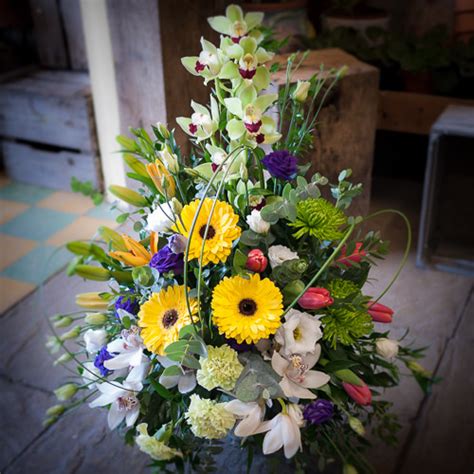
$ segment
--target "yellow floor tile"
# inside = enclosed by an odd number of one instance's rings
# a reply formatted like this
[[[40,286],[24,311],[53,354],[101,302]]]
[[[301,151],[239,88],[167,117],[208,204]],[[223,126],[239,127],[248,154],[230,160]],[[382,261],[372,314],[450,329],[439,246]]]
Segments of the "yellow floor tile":
[[[2,224],[28,209],[29,206],[26,204],[18,202],[6,200],[0,200],[0,224]],[[0,186],[1,188],[1,183]]]
[[[4,313],[7,309],[17,302],[23,298],[28,294],[35,289],[35,285],[28,283],[22,282],[8,278],[0,276],[0,314]]]
[[[46,243],[55,246],[60,246],[74,240],[89,239],[95,236],[99,227],[103,225],[115,228],[116,224],[114,221],[93,218],[86,216],[79,216],[76,220],[66,227],[49,238]]]
[[[4,234],[0,234],[0,271],[4,269],[28,253],[39,244],[37,242],[32,240],[15,237]]]
[[[46,198],[37,203],[37,207],[47,208],[62,212],[83,214],[94,207],[92,200],[88,197],[75,193],[60,191],[53,193]]]

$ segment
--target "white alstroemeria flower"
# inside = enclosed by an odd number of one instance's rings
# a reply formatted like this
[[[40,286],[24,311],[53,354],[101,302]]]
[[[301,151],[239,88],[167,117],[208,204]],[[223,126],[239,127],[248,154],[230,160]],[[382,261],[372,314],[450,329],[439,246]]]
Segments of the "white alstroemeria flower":
[[[275,339],[282,347],[281,352],[285,355],[297,354],[304,355],[315,351],[317,341],[322,338],[321,323],[318,318],[307,313],[292,309],[285,315],[285,323],[281,325],[276,334]]]
[[[265,413],[265,406],[255,402],[246,403],[236,399],[225,404],[225,409],[233,414],[237,418],[241,420],[234,429],[234,435],[241,437],[247,437],[255,434],[262,424]]]
[[[276,130],[276,124],[274,119],[263,114],[273,104],[278,97],[277,94],[265,94],[257,97],[257,91],[251,86],[242,89],[239,93],[239,97],[226,98],[224,100],[227,110],[236,117],[228,121],[226,128],[231,140],[236,141],[241,141],[250,146],[254,147],[261,143],[268,144],[272,144],[279,140],[281,136]]]
[[[274,245],[269,247],[268,252],[268,256],[272,269],[280,265],[284,262],[290,260],[298,259],[299,258],[298,254],[287,247],[282,245]]]
[[[146,230],[153,232],[161,233],[169,231],[174,224],[176,219],[175,216],[175,212],[173,203],[173,199],[171,203],[167,202],[159,205],[153,212],[148,215],[147,220]]]
[[[111,405],[108,414],[108,424],[110,429],[113,430],[125,419],[127,427],[132,427],[138,419],[140,408],[140,404],[136,395],[142,390],[143,386],[139,383],[134,383],[126,380],[121,384],[117,382],[97,384],[97,389],[101,392],[100,396],[89,404],[90,408]]]
[[[107,332],[103,329],[96,329],[98,330],[88,329],[84,334],[83,338],[86,346],[86,350],[89,354],[93,354],[98,352],[105,344],[107,339]]]
[[[191,100],[191,106],[194,111],[191,118],[183,117],[178,117],[176,120],[185,133],[196,139],[197,143],[212,136],[218,130],[219,112],[218,104],[215,99],[211,95],[211,112],[206,107]]]
[[[300,428],[304,423],[302,411],[298,405],[289,403],[286,407],[286,412],[282,412],[277,415],[271,420],[263,422],[257,432],[260,433],[267,432],[264,438],[262,449],[264,455],[272,454],[283,447],[285,456],[288,459],[294,456],[298,450],[302,448]]]
[[[170,389],[178,385],[179,392],[183,394],[191,392],[196,386],[196,375],[194,370],[190,369],[185,369],[182,374],[180,374],[173,376],[167,376],[162,374],[159,379],[160,384],[164,386],[165,388]],[[172,366],[179,366],[179,363],[171,360],[169,358],[162,356],[156,356],[162,366],[165,368]]]
[[[107,351],[115,357],[104,361],[104,367],[110,370],[131,369],[127,378],[130,382],[141,383],[146,376],[150,366],[150,362],[147,356],[143,354],[145,347],[139,333],[139,327],[133,326],[128,330],[123,330],[120,338],[111,341],[107,346]]]
[[[216,16],[208,18],[208,21],[212,29],[224,35],[229,36],[233,43],[237,44],[249,34],[255,33],[251,30],[253,30],[261,25],[264,15],[262,12],[249,12],[244,15],[242,8],[237,5],[229,5],[226,9],[226,16]]]
[[[270,229],[270,224],[262,218],[259,210],[253,209],[251,214],[246,217],[246,221],[252,231],[259,234],[267,234]]]
[[[397,356],[399,349],[399,343],[398,341],[386,338],[378,338],[376,341],[376,350],[377,354],[386,359],[391,359]]]
[[[315,399],[316,395],[308,389],[317,389],[328,383],[330,379],[329,375],[319,371],[309,370],[315,365],[319,358],[321,350],[321,346],[317,345],[314,353],[303,356],[297,354],[293,354],[287,358],[283,357],[275,350],[272,357],[272,366],[276,373],[282,377],[280,385],[285,395],[290,398]]]

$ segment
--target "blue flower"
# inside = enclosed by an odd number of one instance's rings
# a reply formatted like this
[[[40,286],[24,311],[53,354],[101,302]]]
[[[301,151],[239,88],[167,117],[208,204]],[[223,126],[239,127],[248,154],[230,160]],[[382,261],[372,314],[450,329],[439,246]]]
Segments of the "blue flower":
[[[278,178],[285,180],[290,180],[295,178],[297,173],[297,166],[298,162],[296,157],[292,155],[286,150],[279,150],[268,154],[262,159],[262,163],[272,176]]]
[[[176,276],[182,273],[184,268],[184,261],[182,253],[178,254],[174,253],[168,245],[166,245],[159,250],[152,258],[149,265],[157,270],[162,273],[173,271]]]
[[[305,409],[303,414],[304,418],[312,424],[321,424],[327,421],[333,417],[334,409],[333,403],[327,400],[323,399],[318,399],[307,405]]]
[[[103,346],[95,358],[94,362],[94,366],[99,369],[100,373],[102,377],[105,377],[111,373],[112,372],[103,365],[105,361],[113,358],[113,356],[107,351],[107,347]]]
[[[128,294],[119,297],[115,303],[115,315],[119,320],[120,318],[118,311],[120,309],[124,310],[133,315],[137,314],[139,310],[139,305],[137,300],[135,296]]]

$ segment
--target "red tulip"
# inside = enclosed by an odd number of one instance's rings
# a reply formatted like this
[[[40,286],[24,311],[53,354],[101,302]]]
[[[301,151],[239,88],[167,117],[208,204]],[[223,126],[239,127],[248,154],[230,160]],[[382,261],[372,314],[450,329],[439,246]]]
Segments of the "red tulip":
[[[336,261],[337,263],[341,263],[351,267],[351,262],[359,263],[363,256],[367,255],[366,251],[361,248],[364,242],[357,242],[355,246],[355,250],[351,255],[347,256],[346,253],[347,247],[343,246],[341,250],[341,255]]]
[[[392,309],[382,304],[378,303],[368,302],[368,312],[372,318],[373,322],[387,323],[391,323],[394,312]]]
[[[259,273],[263,272],[267,268],[268,260],[260,249],[253,249],[247,254],[246,268],[251,271]]]
[[[345,382],[342,383],[344,389],[349,396],[353,400],[360,405],[371,405],[372,396],[370,390],[366,384],[364,383],[360,386],[352,384]]]
[[[334,303],[334,299],[330,296],[330,292],[324,288],[315,287],[311,287],[299,298],[298,303],[302,308],[307,309],[313,310],[322,308],[330,305]]]

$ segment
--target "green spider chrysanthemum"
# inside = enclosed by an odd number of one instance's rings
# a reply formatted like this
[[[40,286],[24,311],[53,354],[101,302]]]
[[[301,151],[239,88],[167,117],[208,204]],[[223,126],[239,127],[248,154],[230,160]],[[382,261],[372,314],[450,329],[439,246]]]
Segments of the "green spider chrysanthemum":
[[[333,241],[341,238],[343,233],[339,230],[340,226],[346,223],[346,217],[342,211],[323,198],[311,198],[297,203],[297,217],[295,222],[289,225],[298,229],[293,235],[297,238],[301,238],[305,234],[315,237],[321,241]]]
[[[349,280],[337,279],[329,282],[326,287],[334,299],[343,299],[347,298],[352,295],[360,294],[360,288],[353,282]]]
[[[362,310],[356,310],[349,307],[344,308],[339,308],[329,309],[327,315],[321,318],[323,326],[323,339],[328,341],[334,349],[338,342],[344,345],[350,345],[356,342],[357,339],[371,332],[373,328],[373,323],[369,314]]]

